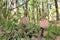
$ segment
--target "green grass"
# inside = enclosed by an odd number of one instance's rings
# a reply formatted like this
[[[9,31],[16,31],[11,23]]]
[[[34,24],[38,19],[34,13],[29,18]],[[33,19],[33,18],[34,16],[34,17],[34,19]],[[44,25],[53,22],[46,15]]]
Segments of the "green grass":
[[[9,23],[6,23],[6,25],[7,27],[5,27],[6,30],[2,31],[3,30],[3,25],[0,26],[0,40],[9,40],[11,37],[14,37],[13,40],[16,40],[17,39],[17,40],[27,40],[27,38],[28,36],[25,36],[29,34],[37,34],[37,36],[40,35],[41,31],[40,28],[37,25],[31,23],[28,25],[28,27],[27,27],[27,33],[24,31],[24,38],[21,38],[20,32],[21,33],[21,30],[24,30],[24,27],[23,26],[17,26],[16,28],[18,29],[16,31],[14,26],[15,24],[13,22],[9,24]],[[48,32],[45,38],[46,40],[55,40],[56,36],[60,35],[60,28],[57,27],[56,25],[52,24],[50,25],[50,27],[47,29]],[[31,38],[28,39],[31,40]],[[9,27],[8,29],[7,27]],[[3,33],[3,32],[5,32]],[[7,28],[7,29],[6,28]],[[23,31],[22,31],[23,32]],[[33,32],[34,31],[34,32]]]

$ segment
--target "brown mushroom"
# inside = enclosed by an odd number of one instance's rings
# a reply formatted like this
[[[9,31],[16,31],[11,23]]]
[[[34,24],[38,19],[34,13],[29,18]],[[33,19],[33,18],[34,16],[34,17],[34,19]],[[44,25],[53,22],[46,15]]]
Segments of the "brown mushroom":
[[[28,17],[24,16],[21,18],[21,19],[19,24],[23,24],[27,26],[29,24],[29,20]]]
[[[44,28],[48,28],[50,24],[49,25],[49,21],[46,19],[41,19],[38,24],[38,26]]]
[[[29,21],[28,17],[24,16],[20,19],[19,24],[19,25],[23,25],[20,27],[24,27],[23,28],[20,32],[21,36],[24,36],[24,34],[27,30],[28,29]]]
[[[38,24],[38,25],[41,29],[41,37],[46,36],[47,32],[43,30],[47,28],[48,28],[50,24],[48,20],[45,18],[44,18],[40,20]],[[45,34],[44,35],[44,33],[45,33]]]

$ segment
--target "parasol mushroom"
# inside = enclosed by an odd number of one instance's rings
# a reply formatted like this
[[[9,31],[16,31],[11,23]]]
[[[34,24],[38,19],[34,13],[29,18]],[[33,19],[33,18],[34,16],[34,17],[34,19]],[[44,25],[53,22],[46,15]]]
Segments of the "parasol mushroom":
[[[24,24],[26,27],[29,23],[29,21],[28,17],[24,16],[21,18],[19,25],[20,24]]]
[[[46,19],[41,19],[38,24],[39,27],[44,28],[48,28],[49,26],[49,21]]]
[[[20,19],[19,24],[20,25],[24,26],[23,27],[22,31],[20,31],[20,33],[23,37],[24,35],[23,34],[27,31],[29,23],[29,21],[28,17],[24,16]]]
[[[42,19],[39,21],[38,25],[41,28],[41,37],[45,36],[45,34],[47,34],[47,32],[44,29],[48,28],[50,24],[49,21],[45,18]],[[44,33],[46,33],[44,34]]]

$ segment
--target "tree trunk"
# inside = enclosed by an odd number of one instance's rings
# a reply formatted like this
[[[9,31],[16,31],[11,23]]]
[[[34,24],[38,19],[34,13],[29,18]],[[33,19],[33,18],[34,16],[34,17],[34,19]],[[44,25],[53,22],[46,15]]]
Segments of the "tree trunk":
[[[60,20],[59,19],[58,7],[57,0],[55,0],[55,4],[56,12],[56,20]]]

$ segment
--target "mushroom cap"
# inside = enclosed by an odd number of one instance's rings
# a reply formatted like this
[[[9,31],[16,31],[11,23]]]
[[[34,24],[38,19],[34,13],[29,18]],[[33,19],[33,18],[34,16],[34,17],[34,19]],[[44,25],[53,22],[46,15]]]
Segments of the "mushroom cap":
[[[44,28],[48,28],[50,24],[48,20],[46,19],[41,19],[38,24],[38,26]]]
[[[19,25],[20,24],[28,25],[29,24],[29,20],[28,17],[24,16],[21,18]]]

